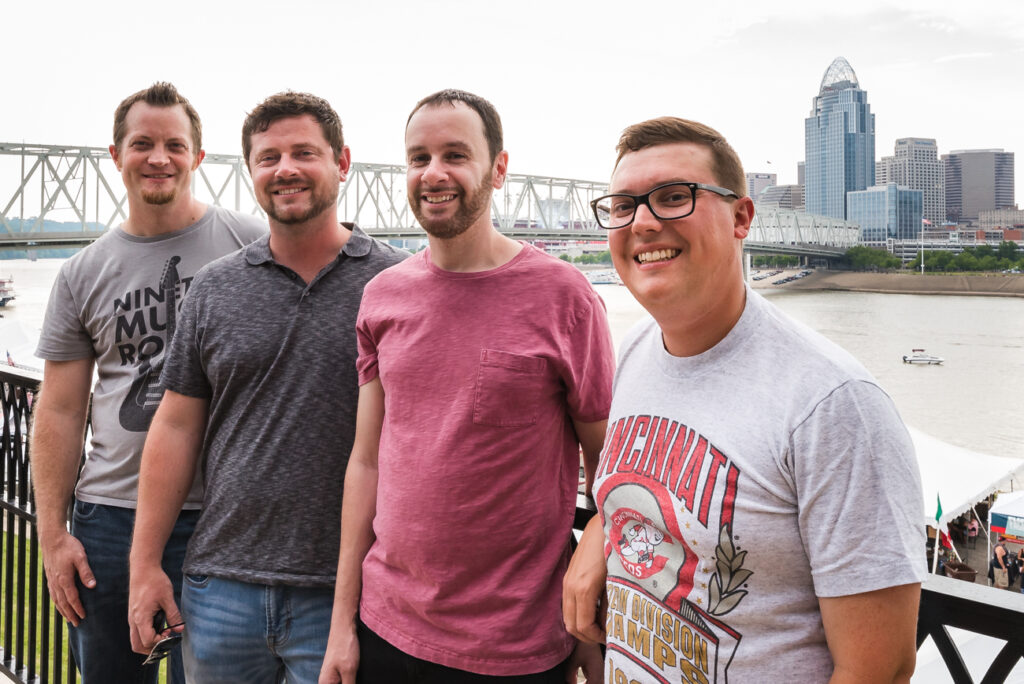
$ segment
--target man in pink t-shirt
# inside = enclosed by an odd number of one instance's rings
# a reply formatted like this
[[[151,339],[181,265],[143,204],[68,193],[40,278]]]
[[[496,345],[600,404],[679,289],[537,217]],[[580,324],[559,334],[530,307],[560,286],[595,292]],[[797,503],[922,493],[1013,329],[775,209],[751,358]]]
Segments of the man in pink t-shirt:
[[[604,437],[614,363],[604,305],[582,275],[572,267],[528,245],[507,238],[493,227],[489,210],[493,190],[502,187],[508,166],[498,114],[487,100],[463,91],[445,90],[423,99],[413,110],[406,127],[408,197],[414,213],[428,235],[429,248],[373,279],[365,290],[357,325],[360,392],[355,443],[346,475],[339,570],[331,633],[320,682],[484,682],[493,680],[546,683],[573,681],[578,667],[600,678],[601,656],[592,646],[578,646],[560,621],[561,581],[567,566],[581,445],[588,492]]]

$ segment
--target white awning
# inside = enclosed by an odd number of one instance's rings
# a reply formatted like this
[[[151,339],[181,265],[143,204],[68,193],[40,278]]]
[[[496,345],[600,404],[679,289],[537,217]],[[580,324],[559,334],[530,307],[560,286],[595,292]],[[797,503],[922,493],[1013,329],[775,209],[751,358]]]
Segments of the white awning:
[[[1024,459],[996,456],[966,449],[947,443],[912,428],[908,428],[914,442],[921,476],[926,524],[936,527],[937,498],[941,498],[942,514],[939,524],[942,528],[997,490],[1024,489]]]

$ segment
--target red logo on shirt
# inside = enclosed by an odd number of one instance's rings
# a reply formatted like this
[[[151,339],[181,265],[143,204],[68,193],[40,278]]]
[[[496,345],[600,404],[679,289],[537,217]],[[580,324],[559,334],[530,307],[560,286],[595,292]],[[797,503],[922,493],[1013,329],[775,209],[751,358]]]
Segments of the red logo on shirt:
[[[626,508],[621,508],[615,512],[612,518],[610,538],[621,563],[628,573],[636,578],[645,579],[660,572],[666,566],[667,558],[656,553],[657,547],[664,543],[673,544],[673,540],[665,531],[657,528],[652,521],[634,510]]]

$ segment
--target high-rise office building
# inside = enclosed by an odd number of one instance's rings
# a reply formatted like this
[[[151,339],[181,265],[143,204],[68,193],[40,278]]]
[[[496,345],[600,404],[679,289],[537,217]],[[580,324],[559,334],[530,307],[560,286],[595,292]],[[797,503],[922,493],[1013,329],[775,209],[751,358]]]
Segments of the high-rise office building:
[[[758,208],[774,208],[794,210],[802,210],[804,206],[803,187],[799,185],[776,185],[767,187],[759,193],[757,197],[753,198]]]
[[[746,173],[747,195],[755,200],[761,192],[767,187],[777,185],[777,174],[771,173]]]
[[[1009,208],[1014,206],[1014,153],[998,149],[979,150],[957,150],[941,157],[944,164],[946,192],[946,214],[948,220],[957,222],[976,221],[981,210]]]
[[[998,228],[1005,229],[1011,229],[1024,228],[1024,210],[1015,208],[1015,207],[990,210],[981,210],[979,213],[979,227],[983,230],[993,230]]]
[[[860,241],[864,243],[883,243],[889,238],[901,240],[910,240],[918,238],[922,229],[922,215],[923,193],[919,190],[914,190],[891,183],[884,185],[877,185],[861,191],[854,191],[847,194],[847,220],[857,223],[861,226]]]
[[[874,116],[867,101],[867,93],[860,88],[855,72],[843,57],[838,57],[829,66],[822,79],[818,95],[814,98],[811,114],[805,121],[805,205],[808,213],[846,219],[846,193],[872,187],[875,183]]]
[[[943,163],[938,156],[935,139],[913,138],[901,138],[896,140],[893,156],[882,157],[876,165],[876,185],[891,183],[922,191],[923,195],[923,217],[937,226],[946,220],[945,180]]]

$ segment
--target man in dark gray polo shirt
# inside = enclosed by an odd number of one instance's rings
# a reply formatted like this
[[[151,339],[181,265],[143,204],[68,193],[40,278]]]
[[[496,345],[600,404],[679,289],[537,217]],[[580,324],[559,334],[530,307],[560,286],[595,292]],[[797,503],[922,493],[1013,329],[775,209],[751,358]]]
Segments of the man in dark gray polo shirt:
[[[343,144],[340,120],[327,102],[312,95],[288,92],[272,96],[251,111],[243,127],[243,149],[258,200],[269,216],[270,236],[203,269],[195,278],[162,377],[168,391],[152,425],[143,455],[137,519],[131,554],[130,617],[133,649],[147,652],[161,636],[153,628],[153,616],[162,608],[173,631],[185,633],[183,656],[189,681],[245,682],[316,681],[326,645],[336,571],[343,478],[354,435],[357,397],[355,322],[364,283],[407,254],[370,238],[354,225],[336,222],[337,190],[350,168],[350,150]],[[197,465],[203,469],[206,485],[203,510],[187,552],[180,614],[159,564],[160,553]]]

